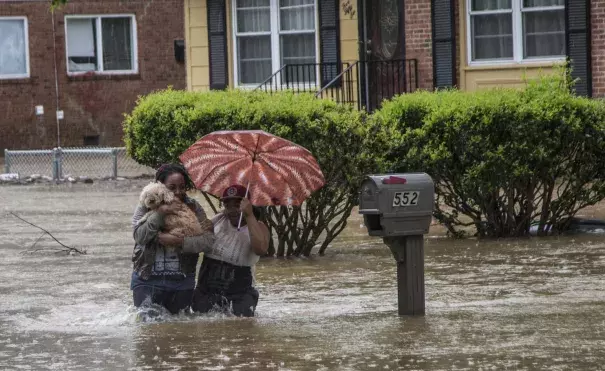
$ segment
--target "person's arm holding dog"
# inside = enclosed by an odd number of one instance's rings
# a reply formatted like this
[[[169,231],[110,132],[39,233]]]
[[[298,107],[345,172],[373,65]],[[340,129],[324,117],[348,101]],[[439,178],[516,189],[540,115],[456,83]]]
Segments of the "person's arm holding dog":
[[[195,253],[208,252],[214,244],[215,235],[206,233],[201,235],[188,237],[180,237],[167,233],[159,232],[159,241],[162,245],[176,247],[182,247],[183,251],[187,253]],[[209,222],[203,209],[199,203],[194,200],[195,209],[194,210],[197,218],[203,228],[211,228],[211,222]]]
[[[172,214],[177,210],[176,205],[172,204],[166,204],[161,206],[155,211],[150,213],[144,221],[140,221],[148,211],[144,206],[140,205],[136,209],[132,219],[132,222],[134,230],[134,238],[136,243],[142,246],[146,246],[150,241],[159,236],[164,225],[164,219],[165,215]]]

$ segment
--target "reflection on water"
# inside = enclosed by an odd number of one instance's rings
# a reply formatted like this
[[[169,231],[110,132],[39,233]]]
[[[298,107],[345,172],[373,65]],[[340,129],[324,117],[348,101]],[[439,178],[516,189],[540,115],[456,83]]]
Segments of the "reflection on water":
[[[106,370],[111,369],[195,369],[366,370],[370,369],[453,370],[509,369],[514,370],[599,370],[605,361],[605,236],[599,234],[556,238],[494,241],[452,240],[443,237],[443,230],[435,227],[426,242],[426,317],[397,317],[395,263],[388,250],[379,240],[366,237],[356,214],[342,238],[327,250],[327,257],[285,260],[263,259],[256,270],[260,296],[257,318],[245,319],[219,315],[194,315],[164,316],[149,322],[138,321],[137,311],[132,307],[129,287],[131,242],[129,222],[141,183],[106,184],[65,186],[0,187],[0,206],[50,230],[63,242],[87,249],[86,256],[68,256],[49,253],[21,254],[39,237],[40,232],[7,215],[0,225],[0,369]],[[603,217],[603,209],[595,208],[585,211],[591,217]],[[49,238],[42,238],[38,247],[55,247]]]

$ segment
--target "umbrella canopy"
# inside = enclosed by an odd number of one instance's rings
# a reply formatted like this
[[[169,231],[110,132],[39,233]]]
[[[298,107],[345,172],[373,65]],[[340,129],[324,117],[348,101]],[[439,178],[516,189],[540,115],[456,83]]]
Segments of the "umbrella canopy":
[[[260,130],[244,130],[240,131],[219,131],[208,134],[189,147],[180,157],[181,161],[198,189],[219,197],[227,187],[238,184],[249,187],[251,203],[257,206],[282,205],[299,205],[315,191],[324,185],[324,177],[315,159],[307,149],[282,138]]]

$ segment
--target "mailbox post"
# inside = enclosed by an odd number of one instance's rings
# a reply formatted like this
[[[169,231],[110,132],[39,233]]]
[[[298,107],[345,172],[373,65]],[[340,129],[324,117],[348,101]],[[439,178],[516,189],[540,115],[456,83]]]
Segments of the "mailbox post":
[[[390,249],[397,263],[398,299],[398,315],[425,315],[424,251],[424,235],[428,233],[432,218],[432,213],[434,202],[434,183],[430,176],[424,173],[404,173],[400,174],[370,175],[361,184],[359,213],[364,216],[364,221],[370,236],[382,237],[384,242]]]

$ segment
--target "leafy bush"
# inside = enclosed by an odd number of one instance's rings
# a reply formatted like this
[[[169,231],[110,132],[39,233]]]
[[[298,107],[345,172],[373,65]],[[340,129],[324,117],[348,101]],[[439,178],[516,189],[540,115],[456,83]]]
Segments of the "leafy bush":
[[[171,161],[178,161],[178,156],[199,138],[213,131],[222,130],[261,129],[302,145],[314,154],[325,176],[326,185],[312,196],[302,207],[270,207],[265,210],[264,217],[268,223],[272,234],[277,236],[278,244],[269,248],[279,256],[288,255],[310,255],[313,246],[320,245],[319,253],[323,254],[328,245],[344,228],[353,207],[357,202],[358,187],[364,174],[379,171],[380,156],[373,156],[381,142],[371,133],[377,131],[365,123],[364,113],[328,100],[316,99],[312,95],[283,92],[270,95],[262,92],[230,91],[206,92],[202,93],[167,90],[142,97],[133,111],[125,119],[125,141],[130,155],[140,163],[152,166]]]
[[[528,83],[526,89],[497,89],[473,92],[443,91],[434,93],[420,92],[400,96],[385,104],[372,118],[373,124],[383,127],[382,135],[390,138],[392,147],[388,157],[394,171],[425,171],[433,177],[436,187],[435,217],[457,236],[464,234],[468,227],[474,227],[478,236],[499,237],[528,235],[532,223],[538,224],[538,235],[547,234],[550,225],[560,231],[564,230],[578,210],[605,198],[605,105],[600,101],[577,97],[571,94],[568,74],[541,77]]]

